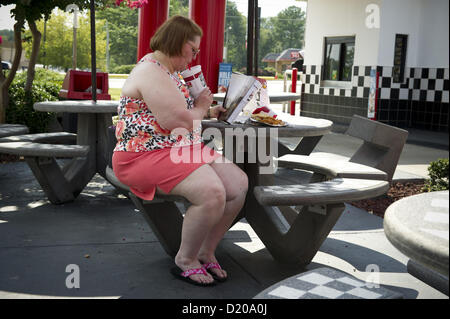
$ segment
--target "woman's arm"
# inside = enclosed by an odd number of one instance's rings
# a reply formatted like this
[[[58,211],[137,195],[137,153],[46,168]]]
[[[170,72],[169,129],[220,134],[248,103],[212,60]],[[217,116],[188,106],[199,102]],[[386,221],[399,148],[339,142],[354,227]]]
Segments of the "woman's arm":
[[[218,118],[221,113],[226,111],[226,109],[221,105],[218,105],[211,107],[208,111],[206,115],[207,118]]]
[[[170,130],[177,128],[184,128],[188,130],[192,130],[194,121],[203,119],[212,101],[208,103],[204,95],[201,99],[200,104],[196,99],[195,107],[191,109],[187,108],[186,100],[184,96],[177,87],[174,81],[170,78],[166,72],[156,65],[147,63],[143,63],[136,69],[130,84],[134,84],[137,88],[146,104],[154,115],[159,124],[164,128]]]

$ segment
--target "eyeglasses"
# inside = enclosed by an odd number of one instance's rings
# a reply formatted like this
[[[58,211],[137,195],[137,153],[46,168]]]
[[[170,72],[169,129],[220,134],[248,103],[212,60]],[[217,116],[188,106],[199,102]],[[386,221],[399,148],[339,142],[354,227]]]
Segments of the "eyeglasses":
[[[197,49],[194,45],[189,42],[187,42],[191,47],[194,60],[199,53],[200,53],[200,49]]]

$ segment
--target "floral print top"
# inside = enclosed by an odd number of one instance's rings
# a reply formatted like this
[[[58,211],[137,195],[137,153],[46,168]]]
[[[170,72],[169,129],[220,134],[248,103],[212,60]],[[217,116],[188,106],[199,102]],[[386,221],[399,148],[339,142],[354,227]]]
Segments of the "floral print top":
[[[121,96],[118,108],[118,114],[119,120],[116,125],[116,129],[115,134],[117,139],[117,143],[114,151],[139,152],[150,151],[165,148],[197,144],[201,142],[201,123],[200,121],[193,131],[188,132],[185,129],[170,131],[160,126],[151,111],[151,104],[148,108],[146,103],[141,99],[132,98],[125,96]],[[145,62],[155,63],[165,71],[176,84],[178,89],[182,92],[186,99],[188,110],[194,106],[194,102],[180,73],[176,73],[172,74],[162,65],[158,61],[145,57],[138,62],[140,63]],[[178,134],[174,131],[183,132],[183,134]]]

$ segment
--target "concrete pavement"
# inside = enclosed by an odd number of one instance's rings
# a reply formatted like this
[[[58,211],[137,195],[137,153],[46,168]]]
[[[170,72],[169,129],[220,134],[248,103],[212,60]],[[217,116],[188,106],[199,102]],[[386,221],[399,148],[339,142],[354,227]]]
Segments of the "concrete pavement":
[[[248,299],[274,283],[297,273],[323,266],[333,267],[363,280],[375,280],[386,288],[400,292],[407,299],[437,298],[448,299],[445,295],[410,275],[406,271],[407,258],[392,246],[384,235],[382,219],[367,212],[349,205],[311,263],[305,268],[283,266],[274,261],[249,225],[243,220],[235,225],[226,235],[219,247],[217,257],[230,276],[227,282],[211,288],[196,287],[174,279],[169,270],[174,263],[165,253],[144,219],[127,198],[117,193],[109,183],[97,175],[74,202],[57,206],[49,203],[25,162],[0,164],[0,298],[115,298]],[[427,176],[426,167],[430,161],[443,157],[448,157],[448,149],[430,147],[408,143],[404,149],[394,179],[419,179]],[[348,157],[358,146],[358,140],[333,132],[322,139],[316,150],[331,152]],[[69,288],[76,283],[74,278],[78,270],[80,288]]]

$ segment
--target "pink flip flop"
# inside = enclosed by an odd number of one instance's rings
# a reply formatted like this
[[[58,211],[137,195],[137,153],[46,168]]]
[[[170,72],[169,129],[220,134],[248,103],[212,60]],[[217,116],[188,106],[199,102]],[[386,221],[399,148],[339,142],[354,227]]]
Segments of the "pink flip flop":
[[[215,281],[221,282],[225,282],[228,278],[229,277],[221,277],[215,274],[214,272],[210,271],[210,269],[217,269],[222,270],[221,266],[217,263],[212,262],[210,263],[206,263],[202,264],[202,267],[213,277]]]
[[[216,284],[216,282],[214,281],[210,283],[202,283],[194,280],[189,277],[193,275],[200,274],[206,276],[208,275],[206,271],[203,267],[199,268],[191,269],[184,271],[178,267],[173,267],[172,269],[171,267],[171,272],[176,278],[194,285],[206,287],[204,286],[212,286]]]

